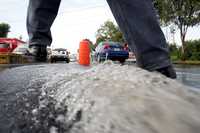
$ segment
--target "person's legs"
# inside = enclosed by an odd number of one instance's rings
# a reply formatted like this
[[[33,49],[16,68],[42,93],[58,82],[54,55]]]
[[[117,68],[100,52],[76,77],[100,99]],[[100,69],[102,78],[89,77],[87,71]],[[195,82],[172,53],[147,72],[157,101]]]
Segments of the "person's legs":
[[[29,44],[32,45],[50,45],[52,41],[51,35],[50,28],[57,14],[60,3],[61,0],[29,0],[28,14],[27,17],[27,27],[29,38]]]
[[[57,16],[58,10],[60,3],[61,0],[29,0],[28,12],[27,17],[27,29],[29,37],[29,43],[30,51],[36,58],[36,60],[41,61],[45,60],[47,52],[46,51],[46,47],[51,45],[52,40],[51,33],[50,29],[53,22],[56,16]]]
[[[171,75],[163,74],[169,77],[174,78],[176,77],[176,75],[171,64],[170,58],[169,55],[169,49],[164,36],[157,20],[156,14],[153,8],[152,0],[107,0],[108,3],[115,18],[129,45],[134,51],[136,56],[138,66],[147,70],[152,71],[159,70],[163,68],[167,68],[170,67],[171,71],[172,69]]]

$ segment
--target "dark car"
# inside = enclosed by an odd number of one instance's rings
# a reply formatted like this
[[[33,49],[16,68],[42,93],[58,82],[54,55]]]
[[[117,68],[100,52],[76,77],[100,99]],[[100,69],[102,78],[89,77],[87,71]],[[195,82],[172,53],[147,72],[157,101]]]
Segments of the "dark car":
[[[51,63],[59,61],[66,61],[66,63],[69,63],[70,62],[69,55],[69,51],[68,53],[67,49],[61,48],[56,48],[58,49],[53,49],[50,54],[49,57],[49,59]]]
[[[100,62],[106,60],[120,61],[121,63],[125,62],[125,60],[129,58],[129,51],[125,50],[124,49],[124,48],[120,43],[116,42],[102,42],[96,47],[95,52],[95,57],[98,62]]]

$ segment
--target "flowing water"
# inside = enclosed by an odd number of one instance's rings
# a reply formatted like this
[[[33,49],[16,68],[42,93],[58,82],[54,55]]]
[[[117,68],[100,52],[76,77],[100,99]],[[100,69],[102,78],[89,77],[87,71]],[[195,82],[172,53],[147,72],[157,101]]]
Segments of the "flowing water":
[[[177,79],[184,84],[191,87],[195,88],[200,89],[200,66],[188,65],[176,65],[176,69],[178,77]]]
[[[37,65],[6,69],[7,70],[0,70],[0,133],[48,133],[62,133],[72,131],[79,133],[84,131],[88,131],[88,133],[99,132],[112,132],[119,133],[124,132],[128,133],[133,131],[146,133],[155,132],[162,132],[170,126],[171,132],[186,131],[191,131],[194,133],[199,130],[200,117],[195,117],[199,115],[199,94],[189,90],[175,81],[169,80],[156,74],[148,73],[132,66],[104,65],[95,66],[92,70],[88,67],[81,67],[75,64],[55,64],[51,65]],[[178,77],[178,81],[193,88],[200,88],[200,67],[196,66],[176,66]],[[80,121],[80,124],[74,124]],[[173,110],[169,109],[169,105]],[[61,102],[58,105],[57,101]]]

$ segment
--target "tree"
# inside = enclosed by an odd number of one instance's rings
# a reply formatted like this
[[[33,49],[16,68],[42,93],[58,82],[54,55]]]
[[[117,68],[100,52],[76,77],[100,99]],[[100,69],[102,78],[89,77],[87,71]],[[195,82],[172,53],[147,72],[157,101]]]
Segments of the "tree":
[[[123,35],[118,26],[114,25],[114,23],[113,22],[108,20],[109,21],[107,21],[102,25],[100,27],[97,31],[96,38],[97,38],[96,40],[96,44],[100,43],[98,42],[107,41],[113,41],[120,42],[124,42],[124,40]]]
[[[91,40],[86,38],[87,39],[82,39],[89,42],[90,51],[92,52],[93,50],[94,52],[96,47]]]
[[[182,58],[183,58],[187,60],[198,60],[199,62],[200,58],[200,40],[195,40],[191,41],[186,41],[187,45],[185,51],[185,53]]]
[[[186,46],[185,39],[188,28],[191,27],[198,25],[200,22],[200,1],[198,0],[154,0],[155,8],[156,6],[161,22],[161,24],[167,25],[172,24],[176,25],[180,31],[180,33],[182,44],[182,53],[186,52],[185,51]]]
[[[10,25],[5,23],[0,23],[0,37],[7,37],[8,33],[10,29]]]
[[[172,60],[175,61],[180,59],[181,57],[181,53],[179,49],[180,49],[179,46],[178,46],[175,44],[170,44],[169,47],[170,55]]]

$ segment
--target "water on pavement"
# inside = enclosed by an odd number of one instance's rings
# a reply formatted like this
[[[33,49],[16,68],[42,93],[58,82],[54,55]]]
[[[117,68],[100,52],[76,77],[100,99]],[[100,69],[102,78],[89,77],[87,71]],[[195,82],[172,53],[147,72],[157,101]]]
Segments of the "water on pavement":
[[[158,132],[163,133],[167,132],[174,133],[180,132],[185,133],[197,133],[200,129],[200,93],[196,90],[191,89],[182,85],[176,81],[168,79],[158,74],[149,73],[133,66],[125,66],[109,63],[97,65],[93,67],[85,67],[74,64],[59,64],[26,66],[8,69],[1,72],[0,77],[0,133],[55,133],[62,133],[66,132],[79,133],[85,132],[90,133],[114,132],[117,133],[136,133],[140,132],[145,133],[153,133]]]

